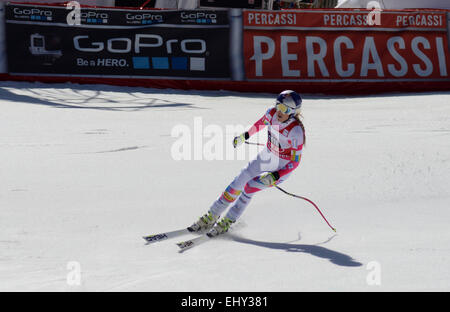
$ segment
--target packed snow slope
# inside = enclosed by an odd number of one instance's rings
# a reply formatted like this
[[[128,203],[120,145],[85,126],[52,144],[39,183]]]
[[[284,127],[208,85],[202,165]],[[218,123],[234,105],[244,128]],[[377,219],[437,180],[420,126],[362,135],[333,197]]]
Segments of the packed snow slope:
[[[360,97],[338,97],[304,96],[303,113],[307,139],[301,165],[282,186],[286,191],[313,199],[338,233],[332,232],[309,202],[287,196],[275,188],[257,194],[231,233],[183,253],[178,253],[177,239],[146,246],[140,236],[187,227],[203,213],[261,147],[244,145],[239,148],[245,157],[224,157],[230,150],[232,136],[240,133],[226,130],[244,128],[258,119],[274,102],[275,94],[185,91],[89,85],[0,82],[0,291],[344,291],[450,291],[450,93],[400,94]],[[264,131],[251,141],[265,142]],[[193,144],[180,148],[182,138]],[[192,159],[177,160],[183,152]],[[223,141],[222,151],[216,140]]]

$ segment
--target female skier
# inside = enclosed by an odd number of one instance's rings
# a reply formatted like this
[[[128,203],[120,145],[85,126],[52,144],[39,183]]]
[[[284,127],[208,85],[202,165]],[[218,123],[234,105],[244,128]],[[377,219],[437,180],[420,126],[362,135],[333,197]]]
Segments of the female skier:
[[[190,232],[208,232],[208,236],[215,236],[227,232],[229,228],[241,215],[255,193],[285,181],[298,166],[301,158],[302,148],[305,142],[305,132],[303,124],[299,119],[302,100],[301,96],[294,91],[287,90],[280,93],[276,100],[275,107],[268,109],[264,116],[260,119],[246,132],[234,138],[233,143],[235,148],[244,142],[267,125],[268,129],[268,139],[266,148],[259,153],[256,159],[252,160],[231,183],[221,195],[211,206],[208,212],[188,228]],[[217,222],[220,216],[231,204],[233,204],[224,218]]]

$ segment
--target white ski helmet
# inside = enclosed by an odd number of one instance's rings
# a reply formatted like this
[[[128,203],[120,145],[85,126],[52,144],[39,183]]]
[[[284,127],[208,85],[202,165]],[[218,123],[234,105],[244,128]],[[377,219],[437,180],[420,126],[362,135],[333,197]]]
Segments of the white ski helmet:
[[[286,114],[295,114],[301,107],[302,103],[302,99],[300,95],[296,92],[291,90],[285,90],[279,94],[276,100],[276,103],[277,109]]]

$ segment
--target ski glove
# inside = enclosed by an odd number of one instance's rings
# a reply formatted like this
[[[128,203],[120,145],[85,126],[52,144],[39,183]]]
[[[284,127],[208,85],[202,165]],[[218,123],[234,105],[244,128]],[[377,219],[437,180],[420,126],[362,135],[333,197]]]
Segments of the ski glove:
[[[275,184],[275,183],[280,177],[278,172],[276,170],[275,172],[271,172],[265,173],[264,174],[260,176],[259,181],[266,186],[270,186]]]
[[[238,136],[236,136],[233,140],[233,144],[234,148],[235,148],[239,146],[245,142],[249,137],[249,133],[247,132],[246,132]]]

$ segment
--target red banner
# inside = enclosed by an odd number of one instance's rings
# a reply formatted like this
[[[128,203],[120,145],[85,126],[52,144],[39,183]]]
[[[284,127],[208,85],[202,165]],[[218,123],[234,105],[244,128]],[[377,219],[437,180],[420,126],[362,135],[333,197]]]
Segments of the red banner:
[[[244,57],[246,77],[250,81],[277,81],[334,82],[352,81],[359,82],[394,81],[449,81],[450,63],[448,41],[447,14],[443,12],[367,11],[274,11],[249,11],[244,11]]]
[[[446,31],[447,21],[445,11],[432,11],[428,12],[424,11],[399,11],[365,10],[343,11],[338,10],[330,11],[307,10],[291,11],[287,10],[279,11],[256,11],[246,10],[244,13],[244,27],[250,27],[255,26],[269,28],[275,26],[284,26],[303,27],[308,29],[321,27],[332,28],[326,30],[359,28],[359,30],[367,31],[371,28],[376,29],[384,28],[389,30],[409,28],[409,30],[419,29],[426,30],[439,30]]]

